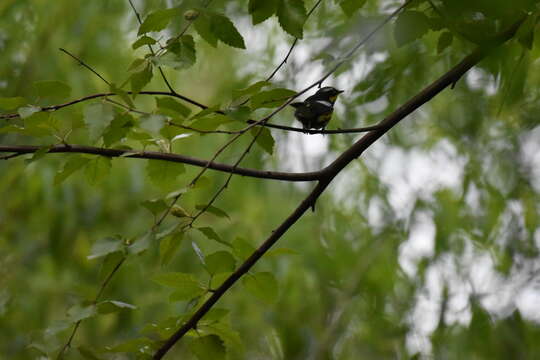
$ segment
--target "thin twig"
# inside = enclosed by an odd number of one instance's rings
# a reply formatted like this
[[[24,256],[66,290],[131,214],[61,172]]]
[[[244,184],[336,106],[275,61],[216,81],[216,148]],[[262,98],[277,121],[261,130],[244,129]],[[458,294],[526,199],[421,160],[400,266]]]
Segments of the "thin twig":
[[[109,86],[111,86],[111,83],[108,81],[101,75],[95,70],[90,66],[80,59],[68,51],[62,48],[59,48],[59,50],[65,53],[71,57],[75,60],[82,66],[86,68],[93,73],[103,81]]]
[[[295,39],[289,49],[285,57],[282,61],[267,78],[265,81],[270,81],[281,68],[283,66],[287,63],[288,59],[299,40],[299,39],[295,37]],[[314,11],[320,4],[323,0],[318,0],[308,13],[306,17],[306,21]]]
[[[95,306],[101,297],[106,287],[111,280],[115,273],[117,272],[127,258],[123,257],[112,270],[107,277],[102,283],[92,303]],[[62,359],[66,350],[71,347],[71,344],[74,337],[75,336],[80,325],[83,320],[78,320],[75,324],[67,342],[64,345],[60,351],[57,356],[57,360]]]

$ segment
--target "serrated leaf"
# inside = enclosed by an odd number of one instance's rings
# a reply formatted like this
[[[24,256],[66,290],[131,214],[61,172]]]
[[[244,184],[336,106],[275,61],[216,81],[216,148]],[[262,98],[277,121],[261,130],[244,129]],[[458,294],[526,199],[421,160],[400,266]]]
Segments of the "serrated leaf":
[[[255,251],[255,247],[249,243],[245,240],[239,237],[236,237],[232,243],[233,252],[236,257],[242,261],[248,258]]]
[[[152,183],[159,187],[169,187],[175,185],[175,181],[177,177],[185,172],[184,164],[179,163],[161,160],[148,160],[146,168],[147,175]]]
[[[196,205],[196,209],[199,210],[206,208],[206,210],[205,211],[210,213],[214,215],[219,217],[224,218],[230,219],[229,215],[224,211],[216,207],[211,205],[207,207],[207,205],[201,204],[200,205]]]
[[[75,323],[82,320],[93,317],[97,314],[96,307],[95,305],[91,305],[85,306],[79,304],[72,307],[68,310],[68,316],[69,320],[73,323]]]
[[[100,137],[101,137],[105,129],[111,122],[114,118],[114,114],[112,106],[108,104],[100,103],[93,103],[85,107],[83,113],[83,119],[87,127],[88,127],[90,139],[94,142]]]
[[[129,310],[135,310],[136,306],[124,302],[112,300],[105,300],[107,301],[102,301],[97,304],[97,312],[100,314],[105,314],[114,313],[119,311],[128,309]]]
[[[273,108],[281,106],[287,99],[296,94],[296,92],[288,89],[282,88],[278,88],[270,90],[261,92],[255,95],[251,99],[251,106],[253,109],[264,108]]]
[[[124,243],[122,239],[118,237],[106,237],[106,238],[96,241],[91,248],[90,255],[87,256],[87,259],[90,260],[102,257],[113,253],[118,252],[123,250]]]
[[[128,248],[128,252],[131,254],[136,255],[140,254],[147,250],[155,240],[155,233],[150,230],[144,234],[136,239],[135,240]]]
[[[91,159],[84,158],[80,156],[72,156],[64,165],[63,169],[55,175],[54,183],[57,185],[61,183],[68,177],[78,170],[85,166]]]
[[[141,205],[151,212],[154,216],[156,216],[160,213],[164,211],[169,207],[163,199],[155,199],[153,200],[146,200],[142,202],[141,201]]]
[[[154,59],[160,65],[168,66],[177,70],[187,69],[195,64],[196,60],[196,53],[194,41],[192,35],[183,35],[181,38],[167,44],[167,51],[161,56]]]
[[[134,98],[151,80],[153,76],[152,65],[149,63],[147,63],[143,70],[133,73],[130,78],[131,87]]]
[[[156,43],[156,40],[148,36],[144,35],[139,38],[132,44],[132,48],[133,50],[137,49],[142,46],[147,45],[152,45]]]
[[[37,112],[24,119],[24,134],[37,137],[49,136],[53,134],[55,129],[51,128],[52,119],[51,121],[52,114],[45,112]]]
[[[161,285],[174,288],[176,290],[171,294],[170,301],[183,301],[190,300],[205,293],[206,291],[198,282],[193,275],[179,272],[171,272],[167,273],[156,274],[151,280]]]
[[[220,243],[230,247],[231,245],[227,242],[221,239],[217,233],[210,227],[201,227],[196,229],[205,235],[208,239],[213,240]]]
[[[429,21],[425,14],[417,11],[403,11],[398,17],[395,24],[394,35],[397,45],[401,46],[418,39],[425,35],[430,28]]]
[[[112,347],[107,347],[106,350],[107,352],[122,353],[127,353],[136,354],[142,358],[140,359],[145,359],[141,356],[147,355],[151,355],[155,352],[154,346],[154,342],[147,338],[139,338],[135,339],[132,339],[114,346]]]
[[[266,128],[251,128],[250,133],[253,137],[257,136],[256,140],[256,144],[258,145],[265,151],[272,156],[274,147],[275,141],[272,136],[270,130]]]
[[[242,352],[244,349],[242,341],[238,332],[233,330],[230,325],[222,321],[218,322],[214,322],[214,323],[202,326],[205,333],[217,335],[224,343],[228,350],[233,350],[236,352]]]
[[[138,72],[144,69],[144,68],[147,64],[147,60],[142,58],[137,58],[132,62],[128,68],[128,71]]]
[[[162,239],[160,243],[160,249],[159,247],[161,265],[163,266],[169,264],[173,257],[175,253],[181,244],[184,237],[184,232],[175,232],[175,233]]]
[[[303,0],[280,0],[277,11],[277,14],[280,25],[283,29],[291,35],[302,40],[303,36],[303,27],[305,22],[307,18],[307,15]]]
[[[247,291],[256,297],[265,302],[270,303],[274,303],[278,298],[278,284],[275,278],[272,273],[268,272],[258,272],[258,273],[246,275],[243,279],[243,284]]]
[[[206,269],[210,275],[214,275],[218,273],[222,273],[231,272],[235,269],[236,262],[232,254],[226,251],[218,251],[205,257]]]
[[[233,95],[233,99],[237,99],[241,97],[251,95],[257,93],[263,88],[271,85],[271,83],[266,81],[259,81],[243,89],[237,90],[233,90],[232,95]]]
[[[155,98],[156,102],[156,105],[161,112],[172,117],[179,115],[183,117],[188,117],[191,111],[188,107],[171,98],[165,97],[163,98]]]
[[[218,336],[214,335],[209,335],[207,336],[200,337],[192,341],[189,345],[191,352],[200,360],[216,360],[225,359],[226,354],[226,350],[224,344]]]
[[[51,81],[36,81],[33,85],[39,97],[44,98],[48,98],[63,99],[68,98],[71,94],[71,87],[65,83],[58,81],[55,80]]]
[[[103,156],[97,156],[89,161],[85,168],[85,176],[88,182],[93,185],[99,184],[101,182],[109,175],[111,167],[111,159],[107,157]]]
[[[443,52],[448,46],[450,46],[453,40],[453,34],[450,32],[446,31],[440,34],[437,44],[437,54],[439,54]]]
[[[20,107],[17,111],[20,117],[23,119],[27,118],[36,113],[42,110],[41,109],[41,108],[34,105],[28,105],[26,106]]]
[[[339,0],[339,4],[346,16],[350,17],[355,14],[358,10],[364,6],[367,0]]]
[[[252,111],[250,110],[252,109],[247,106],[242,106],[226,110],[225,113],[227,117],[233,120],[241,122],[246,122],[250,117]]]
[[[125,138],[128,134],[131,128],[134,126],[135,122],[132,116],[127,113],[118,113],[107,127],[103,131],[103,136],[104,146],[108,147],[117,142]]]
[[[212,28],[210,15],[205,11],[201,11],[200,15],[194,22],[194,26],[199,35],[208,43],[215,48],[217,45],[217,38],[214,34]]]
[[[171,8],[169,9],[162,9],[154,11],[148,15],[139,27],[138,36],[149,32],[162,30],[167,26],[174,16],[179,15],[179,11],[178,8]]]
[[[248,10],[252,17],[252,24],[256,25],[264,21],[270,17],[276,12],[278,5],[278,0],[250,0],[249,3]]]
[[[210,19],[211,23],[211,30],[216,38],[228,45],[234,47],[238,48],[245,49],[245,45],[244,40],[242,36],[238,31],[234,25],[231,20],[224,15],[216,13],[211,13]]]
[[[21,97],[6,97],[4,98],[0,98],[0,110],[14,110],[26,104],[27,104],[27,100],[25,98]]]

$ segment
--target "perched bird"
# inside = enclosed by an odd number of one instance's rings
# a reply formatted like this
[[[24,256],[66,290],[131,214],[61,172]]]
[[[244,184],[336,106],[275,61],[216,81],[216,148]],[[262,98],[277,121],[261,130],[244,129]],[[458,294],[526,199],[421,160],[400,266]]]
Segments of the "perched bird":
[[[305,101],[292,103],[290,105],[296,108],[294,115],[302,124],[304,130],[313,129],[324,129],[330,120],[334,109],[334,104],[339,94],[343,92],[343,90],[339,90],[332,87],[322,87],[313,95],[307,98]]]

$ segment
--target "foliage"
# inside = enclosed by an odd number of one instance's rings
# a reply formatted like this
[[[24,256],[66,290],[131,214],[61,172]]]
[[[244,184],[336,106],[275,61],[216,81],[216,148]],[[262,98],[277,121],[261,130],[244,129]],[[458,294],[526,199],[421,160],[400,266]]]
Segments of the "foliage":
[[[223,0],[55,1],[3,0],[0,11],[0,199],[0,350],[9,359],[48,358],[122,359],[135,358],[237,359],[524,358],[539,358],[539,287],[540,209],[538,100],[538,26],[540,4],[536,1],[431,0],[393,1]],[[312,94],[318,84],[343,89],[326,135],[304,134],[286,104]],[[375,130],[366,137],[385,134],[357,161],[360,127],[377,124],[410,99],[422,99],[423,106],[395,127]],[[484,58],[463,77],[447,79],[452,87],[425,99],[420,91],[472,52]],[[312,180],[294,178],[305,170]]]

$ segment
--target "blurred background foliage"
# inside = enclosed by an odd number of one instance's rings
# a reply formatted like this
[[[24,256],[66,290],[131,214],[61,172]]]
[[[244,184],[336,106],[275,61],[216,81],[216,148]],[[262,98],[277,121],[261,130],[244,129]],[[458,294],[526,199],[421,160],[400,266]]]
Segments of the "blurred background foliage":
[[[375,124],[473,50],[529,12],[534,20],[511,41],[495,51],[456,84],[416,111],[345,170],[317,203],[316,211],[305,215],[278,243],[279,250],[263,258],[253,271],[273,273],[279,286],[274,300],[253,296],[239,283],[217,305],[228,311],[231,339],[222,338],[231,359],[393,359],[422,358],[451,359],[534,359],[539,357],[540,313],[539,213],[540,173],[539,85],[536,1],[435,0],[414,2],[364,46],[325,83],[344,90],[329,128],[349,128]],[[95,296],[104,277],[103,258],[87,259],[95,242],[114,235],[130,240],[149,230],[156,219],[140,204],[186,186],[198,170],[189,167],[173,181],[158,186],[147,177],[146,160],[114,158],[108,175],[88,182],[88,172],[77,172],[59,185],[54,178],[73,155],[51,154],[30,162],[30,155],[0,162],[0,359],[31,359],[56,353],[72,331],[62,323],[69,308]],[[0,4],[0,98],[24,97],[32,104],[42,106],[63,102],[36,96],[35,81],[57,80],[71,86],[71,99],[109,90],[108,86],[57,48],[68,49],[118,86],[130,77],[129,64],[148,53],[146,48],[132,49],[139,25],[127,1],[3,0]],[[170,290],[151,280],[161,272],[191,273],[205,283],[209,280],[194,247],[207,254],[227,248],[191,230],[184,236],[170,263],[162,265],[157,243],[138,256],[129,257],[104,292],[103,298],[132,304],[137,308],[98,316],[83,321],[66,358],[132,358],[145,356],[138,342],[128,353],[107,353],[105,349],[170,325],[193,304],[186,301],[169,301]],[[244,39],[246,51],[223,44],[213,48],[191,27],[187,32],[195,39],[196,63],[183,71],[164,69],[175,90],[204,104],[225,109],[231,101],[232,93],[268,76],[285,55],[294,38],[282,29],[276,16],[253,26],[248,1],[134,0],[143,18],[154,10],[180,6],[180,12],[205,6],[230,18]],[[302,40],[271,84],[298,91],[311,84],[401,3],[393,1],[323,1],[305,23]],[[236,177],[215,205],[226,211],[230,219],[204,215],[196,225],[212,227],[222,239],[256,247],[296,207],[313,185]],[[250,153],[241,166],[286,171],[318,170],[359,139],[359,135],[308,135],[271,130],[276,143],[272,157],[259,147]],[[93,145],[83,121],[87,101],[53,113],[61,133],[73,144]],[[228,135],[192,135],[174,142],[174,152],[208,159]],[[189,192],[180,204],[189,212],[212,196],[227,177],[221,173],[207,172],[208,186]],[[0,134],[0,144],[52,145],[59,139],[7,132]],[[153,37],[163,42],[183,30],[188,22],[181,16]],[[187,341],[177,344],[169,358],[204,358]],[[217,160],[233,164],[250,140],[242,139]],[[289,108],[272,118],[275,123],[298,126]],[[138,109],[154,112],[154,98],[140,95],[135,100]],[[148,90],[168,90],[155,71]],[[141,149],[140,143],[132,138],[116,144]],[[257,119],[270,110],[261,108],[250,115]],[[308,10],[316,2],[295,0]],[[146,149],[160,151],[155,142]],[[230,345],[240,338],[243,346]]]

